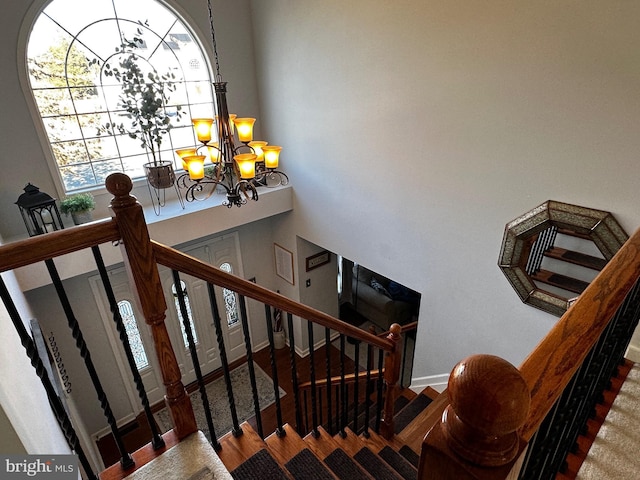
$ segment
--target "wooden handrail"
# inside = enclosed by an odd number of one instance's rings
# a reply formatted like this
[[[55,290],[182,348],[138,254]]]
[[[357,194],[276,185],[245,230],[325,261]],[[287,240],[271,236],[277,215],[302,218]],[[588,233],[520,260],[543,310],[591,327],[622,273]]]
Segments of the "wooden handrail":
[[[416,330],[417,328],[418,323],[417,321],[406,324],[400,326],[400,333],[403,334],[409,331]],[[386,331],[381,333],[377,334],[378,337],[385,337],[385,338],[389,335],[390,331]]]
[[[640,230],[638,230],[617,253],[572,306],[524,361],[519,368],[531,391],[531,403],[529,416],[520,433],[525,440],[530,440],[551,408],[604,330],[629,291],[640,276]]]
[[[326,378],[318,379],[315,382],[315,386],[325,388],[328,382],[330,386],[335,386],[340,385],[342,378],[341,376],[336,376],[329,378],[329,382]],[[355,373],[351,374],[345,374],[344,379],[345,384],[350,384],[356,382],[356,378]],[[310,382],[304,382],[298,384],[298,391],[306,390],[311,389],[312,383]],[[360,372],[358,376],[358,382],[365,381],[367,380],[366,376],[366,372]],[[372,378],[378,376],[381,372],[381,371],[377,369],[371,370],[370,375]],[[383,368],[381,373],[385,373]]]
[[[443,414],[443,420],[430,431],[423,443],[420,470],[420,480],[433,479],[483,479],[500,480],[516,478],[522,458],[521,452],[539,428],[574,376],[605,331],[629,293],[640,278],[640,229],[622,247],[526,359],[517,370],[502,364],[501,368],[511,377],[511,386],[505,391],[505,372],[495,377],[495,364],[483,372],[477,369],[477,365],[487,365],[487,356],[463,360],[453,371],[449,382],[450,390],[453,382],[457,391],[448,393],[451,403],[448,408],[449,418]],[[493,433],[485,429],[487,417],[496,423],[490,427],[509,435],[510,452],[491,468],[491,456],[484,455],[480,447],[482,440],[493,438]],[[515,444],[511,432],[525,404],[528,408],[526,416],[517,431],[519,444]],[[508,443],[491,440],[495,454]],[[484,405],[479,391],[487,393],[487,400],[494,408]],[[469,405],[464,403],[467,397],[472,399]],[[495,401],[499,397],[503,398],[498,406]],[[503,412],[497,415],[495,408]],[[522,390],[526,385],[527,395]]]
[[[53,232],[46,235],[39,235],[16,242],[0,245],[0,272],[11,270],[60,256],[108,242],[114,242],[120,239],[117,223],[112,219],[105,219],[87,224]]]
[[[395,348],[393,343],[387,339],[379,337],[313,308],[294,301],[282,295],[237,276],[221,270],[213,266],[165,245],[152,241],[153,250],[158,263],[165,266],[227,289],[235,291],[239,294],[277,308],[336,331],[340,333],[367,343],[389,352]]]

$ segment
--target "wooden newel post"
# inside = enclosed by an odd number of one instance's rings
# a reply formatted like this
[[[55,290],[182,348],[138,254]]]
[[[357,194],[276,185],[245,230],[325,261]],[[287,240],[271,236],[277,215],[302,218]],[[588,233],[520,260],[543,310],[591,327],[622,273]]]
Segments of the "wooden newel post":
[[[449,405],[444,411],[441,421],[427,435],[423,443],[420,465],[421,479],[455,480],[480,479],[502,479],[511,478],[514,463],[525,446],[518,433],[518,429],[525,423],[529,411],[530,393],[527,385],[517,368],[499,357],[488,355],[473,355],[457,364],[452,371],[448,384]]]
[[[394,348],[391,352],[386,352],[384,367],[384,378],[386,387],[386,391],[381,428],[381,433],[384,438],[389,439],[393,438],[394,434],[394,404],[397,396],[398,382],[400,377],[401,359],[400,343],[402,338],[401,335],[401,328],[399,324],[395,323],[390,326],[390,331],[386,338],[394,343]]]
[[[127,272],[140,310],[151,329],[156,353],[166,391],[165,400],[172,417],[175,435],[181,439],[196,431],[197,427],[192,405],[181,380],[181,375],[165,324],[165,314],[167,307],[157,266],[142,207],[130,193],[133,187],[131,179],[123,173],[113,173],[106,180],[106,188],[114,197],[109,205],[115,216],[121,238],[120,244]]]

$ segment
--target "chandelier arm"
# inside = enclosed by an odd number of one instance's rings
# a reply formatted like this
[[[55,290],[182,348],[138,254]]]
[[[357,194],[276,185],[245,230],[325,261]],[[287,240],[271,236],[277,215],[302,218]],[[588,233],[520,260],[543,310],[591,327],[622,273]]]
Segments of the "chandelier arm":
[[[187,187],[185,194],[185,198],[188,202],[195,201],[202,201],[210,198],[219,185],[225,189],[227,196],[232,194],[232,190],[222,182],[217,181],[211,177],[205,176],[203,179],[192,181],[193,183]],[[207,193],[202,194],[205,190],[205,186],[210,186],[211,186]]]

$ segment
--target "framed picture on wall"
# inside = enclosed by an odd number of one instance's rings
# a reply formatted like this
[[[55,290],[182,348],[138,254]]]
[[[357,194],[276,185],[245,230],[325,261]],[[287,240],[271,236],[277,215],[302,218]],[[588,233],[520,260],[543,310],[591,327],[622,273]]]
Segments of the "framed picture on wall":
[[[292,252],[274,242],[275,271],[277,275],[293,285],[294,285],[293,255]]]
[[[306,258],[306,270],[307,272],[314,269],[326,264],[330,263],[331,258],[329,251],[326,250]]]

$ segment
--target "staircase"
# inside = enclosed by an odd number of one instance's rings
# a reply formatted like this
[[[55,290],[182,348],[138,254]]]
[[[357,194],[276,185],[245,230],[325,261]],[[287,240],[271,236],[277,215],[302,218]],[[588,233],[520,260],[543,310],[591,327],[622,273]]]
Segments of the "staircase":
[[[414,478],[417,474],[415,457],[419,454],[420,480],[506,480],[522,471],[521,479],[554,480],[619,365],[640,318],[640,231],[630,238],[518,368],[494,355],[473,355],[461,361],[450,374],[448,396],[427,390],[394,409],[400,388],[402,326],[393,324],[389,333],[379,337],[149,239],[141,205],[130,194],[133,182],[122,174],[112,174],[107,180],[107,188],[114,196],[111,207],[116,217],[0,246],[0,273],[43,262],[64,306],[70,302],[53,259],[76,252],[92,254],[106,291],[111,293],[110,306],[152,435],[147,444],[132,454],[127,450],[83,336],[80,324],[70,308],[65,308],[68,323],[117,446],[120,462],[97,474],[45,366],[38,349],[6,286],[0,277],[0,295],[26,353],[39,376],[56,418],[88,479],[135,479],[198,480],[230,478],[229,470],[237,478]],[[172,270],[175,276],[190,275],[206,282],[212,292],[214,285],[237,293],[248,364],[253,356],[245,299],[264,304],[266,331],[273,333],[272,308],[287,314],[292,392],[298,392],[298,372],[309,376],[312,410],[322,410],[322,399],[316,395],[323,377],[332,379],[340,369],[341,433],[322,427],[322,415],[312,415],[312,433],[299,435],[283,418],[276,399],[277,434],[265,436],[258,421],[255,433],[250,425],[234,420],[235,432],[245,432],[237,437],[228,435],[213,444],[219,455],[198,429],[192,404],[185,388],[165,321],[167,308],[158,265]],[[165,385],[165,400],[173,421],[173,430],[161,436],[155,425],[147,396],[137,370],[99,246],[115,244],[121,249],[127,271],[137,288],[137,301],[154,340],[153,345]],[[375,418],[386,441],[374,433],[353,432],[345,420],[345,413],[363,391],[355,388],[362,381],[369,385],[373,362],[377,367],[378,410]],[[315,354],[323,349],[310,349],[303,362],[297,362],[293,316],[305,320],[307,345],[322,344],[322,339],[313,337],[324,329],[324,349],[329,353],[334,336],[340,337],[340,360],[330,363],[331,353],[325,355],[325,368],[316,368]],[[365,377],[346,371],[345,338],[351,338],[366,344],[368,359]],[[225,378],[228,368],[214,295],[209,295]],[[199,363],[189,323],[183,315],[195,371]],[[279,390],[272,335],[268,335],[275,393]],[[235,408],[229,380],[226,381],[230,410]],[[351,399],[347,383],[355,385]],[[296,325],[302,334],[304,322]]]
[[[438,393],[429,387],[418,395],[405,388],[396,404],[397,411],[394,416],[397,434],[390,442],[370,429],[365,433],[358,435],[348,428],[332,436],[322,427],[318,427],[317,433],[311,432],[302,438],[290,424],[284,424],[284,434],[273,433],[263,441],[247,422],[242,424],[243,435],[235,438],[230,432],[219,441],[222,447],[217,454],[235,479],[316,479],[320,480],[343,479],[347,480],[384,479],[416,479],[421,442],[429,427],[439,419],[444,405],[438,405]]]

